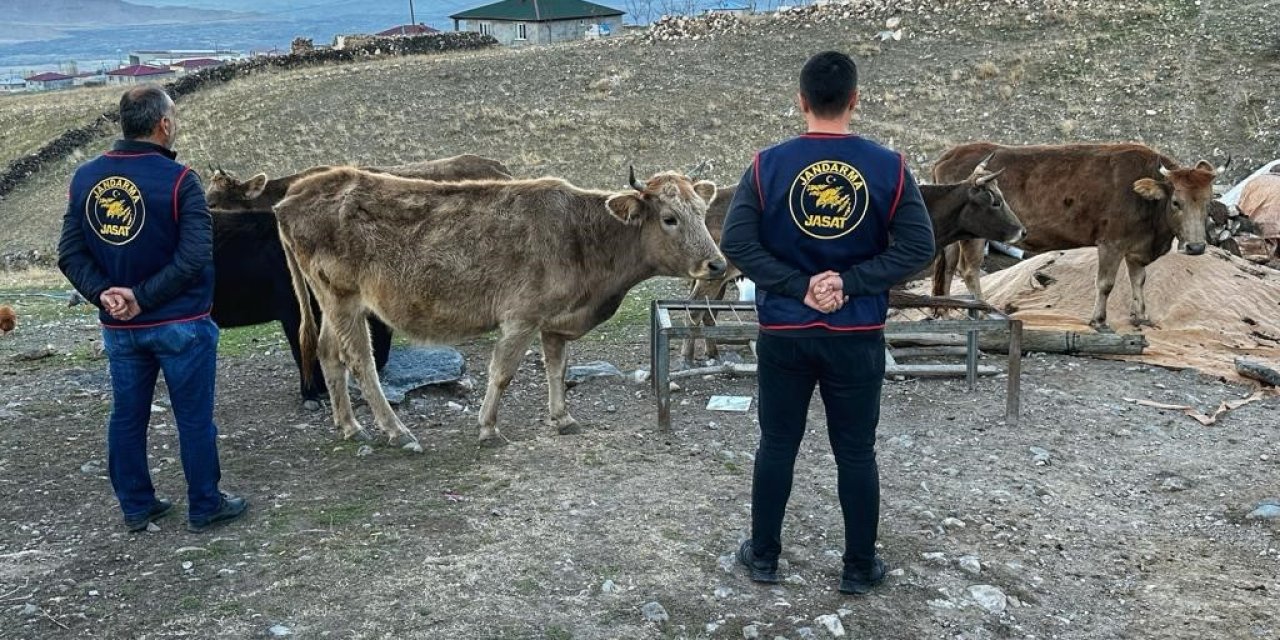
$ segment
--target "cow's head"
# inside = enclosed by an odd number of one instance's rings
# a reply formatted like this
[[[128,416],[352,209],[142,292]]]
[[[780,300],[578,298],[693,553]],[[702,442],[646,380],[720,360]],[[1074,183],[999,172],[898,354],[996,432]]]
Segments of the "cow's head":
[[[611,214],[627,224],[641,227],[641,235],[645,254],[662,275],[700,279],[715,279],[723,276],[727,265],[706,227],[705,217],[708,206],[715,197],[716,185],[709,181],[695,181],[676,172],[657,173],[645,182],[637,181],[632,167],[628,182],[634,191],[610,196],[605,203]]]
[[[1010,244],[1021,242],[1027,235],[1025,228],[1009,206],[995,179],[1003,173],[1004,169],[992,172],[987,169],[987,164],[994,152],[980,162],[965,182],[968,190],[968,201],[965,207],[961,210],[958,221],[960,229],[978,238],[992,239]]]
[[[1184,252],[1189,255],[1201,255],[1205,251],[1206,225],[1209,203],[1213,198],[1212,186],[1218,174],[1225,170],[1231,161],[1229,157],[1227,162],[1217,168],[1203,160],[1190,168],[1168,168],[1161,163],[1158,170],[1162,179],[1146,178],[1137,180],[1133,186],[1134,191],[1143,198],[1163,203],[1163,211]]]
[[[266,174],[260,173],[251,178],[247,181],[241,182],[231,174],[219,168],[213,168],[206,192],[206,199],[210,208],[224,210],[249,210],[253,208],[253,201],[263,193],[268,181]]]

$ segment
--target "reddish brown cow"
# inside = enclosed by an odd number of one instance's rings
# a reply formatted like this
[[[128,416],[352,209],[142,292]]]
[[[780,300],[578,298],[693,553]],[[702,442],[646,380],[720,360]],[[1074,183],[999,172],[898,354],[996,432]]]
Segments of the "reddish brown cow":
[[[1089,324],[1099,331],[1108,331],[1106,305],[1120,261],[1126,261],[1133,290],[1131,321],[1134,325],[1150,325],[1143,290],[1146,266],[1169,251],[1176,236],[1187,255],[1201,255],[1205,249],[1207,207],[1212,198],[1212,183],[1221,169],[1203,161],[1190,168],[1182,167],[1173,159],[1140,144],[1079,144],[1055,146],[1003,146],[985,142],[961,145],[946,152],[933,167],[934,181],[957,181],[966,177],[983,158],[988,156],[991,170],[1002,170],[1000,188],[1027,229],[1027,238],[1018,245],[1033,251],[1059,250],[1090,246],[1098,246],[1097,298]],[[984,240],[969,240],[948,248],[948,265],[961,264],[971,293],[982,298],[978,272],[984,248]],[[935,271],[934,295],[948,295],[953,267]]]

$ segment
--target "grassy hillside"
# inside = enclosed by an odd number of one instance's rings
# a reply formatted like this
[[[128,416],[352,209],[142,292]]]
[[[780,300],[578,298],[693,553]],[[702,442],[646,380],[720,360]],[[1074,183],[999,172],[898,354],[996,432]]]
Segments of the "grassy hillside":
[[[1280,69],[1275,2],[1143,0],[1135,3],[1083,2],[1083,7],[1028,14],[1008,8],[953,16],[905,14],[903,39],[881,44],[872,39],[882,23],[856,19],[799,24],[760,21],[744,32],[671,42],[618,41],[404,59],[256,75],[183,100],[181,157],[203,170],[209,162],[243,174],[264,170],[275,176],[320,163],[395,163],[467,152],[499,157],[521,175],[558,174],[587,187],[622,186],[628,163],[642,173],[690,167],[703,159],[711,160],[716,181],[735,181],[756,148],[796,131],[803,124],[791,105],[797,70],[808,54],[827,47],[852,51],[862,64],[863,103],[856,129],[905,151],[919,172],[950,144],[982,138],[1011,143],[1136,140],[1152,144],[1186,162],[1236,155],[1231,181],[1280,152]],[[74,161],[45,171],[0,203],[0,251],[52,247]]]
[[[90,123],[99,115],[114,108],[120,97],[120,90],[113,87],[99,87],[55,92],[0,95],[0,167],[19,157],[32,153],[67,129]]]

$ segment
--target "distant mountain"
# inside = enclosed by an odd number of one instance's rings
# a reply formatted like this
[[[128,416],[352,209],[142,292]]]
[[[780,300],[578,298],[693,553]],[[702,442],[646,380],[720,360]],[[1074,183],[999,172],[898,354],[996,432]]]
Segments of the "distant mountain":
[[[113,26],[123,26],[215,20],[230,20],[253,18],[253,14],[219,10],[208,10],[179,7],[158,7],[117,0],[41,0],[34,2],[27,0],[0,0],[0,13],[10,25],[35,25],[53,27],[90,27],[101,28]]]

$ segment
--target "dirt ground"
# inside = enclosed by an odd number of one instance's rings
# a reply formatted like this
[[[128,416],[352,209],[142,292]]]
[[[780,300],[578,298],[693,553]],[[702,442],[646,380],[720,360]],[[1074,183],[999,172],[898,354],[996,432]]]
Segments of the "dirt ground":
[[[17,304],[21,325],[0,346],[0,560],[0,638],[262,637],[286,630],[300,638],[744,638],[832,638],[820,617],[835,616],[848,638],[1280,638],[1277,523],[1244,518],[1262,500],[1279,496],[1276,399],[1245,406],[1206,429],[1180,414],[1133,405],[1130,397],[1211,408],[1248,390],[1196,375],[1126,363],[1033,354],[1024,361],[1024,417],[1016,428],[1003,421],[1003,378],[986,378],[970,393],[959,379],[887,382],[878,445],[882,484],[881,551],[895,570],[886,585],[863,599],[837,594],[842,532],[819,399],[815,399],[784,534],[785,583],[773,589],[750,583],[728,555],[748,531],[751,462],[757,435],[754,414],[714,413],[704,408],[710,394],[754,395],[753,379],[719,377],[681,381],[672,433],[659,432],[649,388],[622,381],[588,381],[570,391],[571,410],[586,426],[580,435],[557,436],[545,425],[545,384],[538,355],[529,354],[502,407],[501,422],[510,443],[499,449],[478,449],[475,413],[483,388],[488,339],[462,345],[477,390],[429,390],[397,408],[427,450],[419,456],[377,445],[368,456],[336,437],[328,414],[300,409],[292,364],[277,330],[224,331],[217,411],[225,488],[250,497],[249,518],[202,536],[184,531],[181,514],[162,521],[158,533],[124,533],[103,467],[109,387],[105,360],[95,355],[96,321],[83,306],[67,310],[56,297],[15,295],[60,288],[5,283],[0,298]],[[572,363],[607,360],[625,371],[648,367],[643,318],[625,312],[599,334],[573,345]],[[175,430],[162,393],[150,437],[157,487],[185,508]],[[991,585],[1007,596],[1004,612],[990,613],[969,594],[975,585]],[[13,356],[50,345],[56,356],[16,363]],[[650,623],[641,608],[659,602],[670,619]]]

